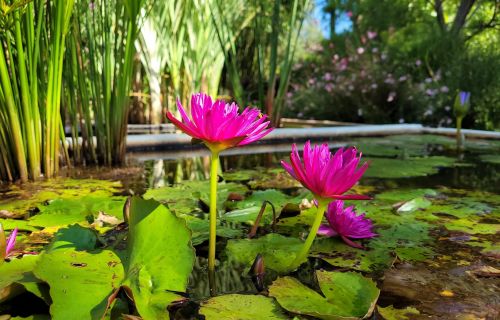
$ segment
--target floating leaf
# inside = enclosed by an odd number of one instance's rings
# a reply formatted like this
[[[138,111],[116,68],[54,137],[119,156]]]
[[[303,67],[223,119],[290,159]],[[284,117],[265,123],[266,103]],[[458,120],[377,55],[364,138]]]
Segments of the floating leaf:
[[[318,318],[327,320],[334,319],[356,319],[369,316],[373,311],[380,292],[373,281],[364,277],[358,273],[348,272],[337,272],[317,271],[316,273],[323,296],[304,285],[294,278],[290,277],[285,277],[279,278],[269,287],[270,296],[274,297],[283,308],[294,313],[312,316]]]
[[[22,188],[14,185],[10,187],[10,191],[6,193],[4,199],[0,200],[0,209],[11,211],[20,216],[26,214],[29,209],[34,208],[45,202],[57,199],[80,199],[85,196],[100,197],[111,197],[115,193],[120,192],[122,187],[120,182],[115,181],[88,179],[79,179],[58,178],[49,180],[22,184]]]
[[[364,176],[366,178],[401,178],[425,176],[437,173],[440,167],[450,167],[455,163],[456,159],[442,156],[434,156],[425,158],[397,159],[378,158],[366,159],[372,161]]]
[[[205,219],[201,219],[186,215],[183,217],[186,221],[188,227],[192,233],[192,245],[198,245],[209,239],[209,220]],[[240,228],[233,228],[223,225],[218,224],[217,229],[217,236],[227,238],[235,238],[239,237],[243,235],[243,230]]]
[[[438,191],[431,189],[405,189],[397,188],[399,189],[386,191],[376,195],[376,199],[379,200],[389,201],[393,202],[408,201],[408,200],[420,197],[434,197],[438,195]]]
[[[175,186],[167,186],[155,189],[148,189],[144,195],[144,199],[154,199],[166,204],[175,214],[189,214],[198,210],[199,211],[198,205],[199,199],[207,204],[209,203],[209,198],[210,190],[208,181],[184,181],[183,183]],[[244,185],[230,182],[231,183],[219,183],[217,193],[217,206],[218,210],[223,210],[224,206],[223,205],[230,193],[236,193],[245,194],[247,189]]]
[[[39,256],[37,255],[26,255],[19,259],[12,259],[11,261],[0,264],[0,297],[4,298],[9,296],[5,290],[8,290],[9,286],[15,283],[22,285],[29,291],[42,298],[47,300],[44,290],[40,287],[42,282],[34,276],[32,272],[38,260]]]
[[[262,254],[266,266],[278,272],[283,272],[290,271],[291,265],[303,244],[303,242],[296,238],[287,237],[277,234],[271,233],[260,238],[254,239],[228,240],[226,250],[230,259],[234,259],[235,262],[245,264],[250,266],[258,253]]]
[[[288,318],[275,303],[272,299],[257,295],[228,294],[212,298],[202,304],[200,310],[200,314],[204,315],[206,320],[232,320],[236,319],[241,320],[268,319],[270,320],[277,319],[288,319]]]
[[[51,297],[53,302],[50,308],[52,319],[100,319],[104,314],[108,297],[119,285],[124,276],[123,267],[117,255],[108,250],[92,252],[78,251],[60,246],[55,243],[55,250],[42,254],[34,272],[36,276],[49,284]]]
[[[399,213],[409,213],[418,210],[428,208],[432,204],[429,200],[425,199],[427,198],[419,197],[406,202],[397,209],[398,214]]]
[[[339,239],[333,238],[324,238],[322,239],[317,239],[311,249],[310,255],[320,258],[330,264],[337,267],[360,271],[371,272],[386,269],[392,265],[395,258],[390,253],[390,249],[379,247],[366,250],[362,250],[348,246],[344,242]]]
[[[484,162],[494,164],[500,164],[500,156],[497,154],[491,154],[489,155],[482,155],[479,157],[482,162]]]
[[[377,310],[382,317],[386,320],[410,320],[412,315],[419,315],[420,313],[418,310],[412,307],[408,307],[404,309],[396,309],[391,305],[389,306],[384,308],[379,306],[377,306]]]
[[[146,319],[168,319],[167,306],[174,301],[184,299],[174,292],[185,292],[188,283],[188,279],[193,267],[195,255],[190,239],[191,235],[183,219],[177,217],[164,206],[155,200],[145,200],[135,197],[131,200],[128,242],[128,260],[125,265],[126,277],[122,285],[130,289],[138,311],[141,316]]]
[[[43,206],[39,206],[40,212],[28,220],[31,226],[43,227],[64,226],[69,224],[80,223],[87,224],[94,221],[94,218],[98,216],[99,212],[105,212],[116,217],[122,217],[122,209],[125,201],[125,197],[108,197],[104,198],[100,197],[88,196],[77,199],[58,199],[51,201],[49,205]]]

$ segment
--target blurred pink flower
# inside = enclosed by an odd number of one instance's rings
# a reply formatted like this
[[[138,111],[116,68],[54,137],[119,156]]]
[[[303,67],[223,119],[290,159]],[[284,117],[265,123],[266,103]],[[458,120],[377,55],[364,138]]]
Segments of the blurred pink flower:
[[[364,53],[365,49],[362,47],[358,47],[357,49],[357,53],[360,54],[360,55]]]
[[[370,40],[374,39],[377,35],[377,32],[368,31],[367,34],[367,35]]]
[[[189,117],[178,99],[177,106],[182,118],[182,122],[175,118],[172,113],[167,112],[168,119],[176,126],[185,133],[196,139],[202,140],[208,148],[214,151],[220,151],[228,148],[245,145],[255,141],[270,133],[274,129],[268,128],[269,122],[266,115],[262,115],[258,109],[247,107],[240,114],[238,105],[234,103],[228,104],[221,100],[212,101],[211,97],[202,93],[192,94],[191,103],[191,117]]]
[[[391,91],[388,96],[387,101],[387,102],[391,102],[395,100],[394,99],[396,98],[396,92],[392,91]]]
[[[344,208],[344,202],[341,200],[337,200],[330,203],[325,214],[328,224],[322,224],[319,229],[317,234],[329,237],[340,236],[344,242],[350,246],[357,248],[363,248],[362,246],[350,240],[351,239],[371,238],[378,235],[372,232],[373,227],[372,220],[365,218],[365,214],[357,215],[354,210],[354,206]]]
[[[338,149],[335,155],[331,153],[327,144],[315,145],[311,148],[311,144],[309,140],[305,144],[303,154],[303,161],[300,157],[296,144],[292,144],[292,152],[290,156],[291,164],[281,161],[282,165],[287,172],[313,193],[316,199],[369,199],[369,197],[361,195],[343,195],[354,186],[364,173],[368,167],[368,163],[364,163],[362,166],[358,168],[361,158],[361,154],[357,155],[357,148],[351,147],[346,149],[342,148]]]
[[[346,14],[349,18],[352,18],[353,15],[352,11],[347,11]]]

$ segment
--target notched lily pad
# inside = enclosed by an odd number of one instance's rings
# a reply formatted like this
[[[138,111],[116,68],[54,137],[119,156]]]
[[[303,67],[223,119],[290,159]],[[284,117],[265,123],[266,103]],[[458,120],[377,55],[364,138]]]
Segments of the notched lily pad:
[[[425,176],[437,173],[440,167],[450,167],[455,163],[456,159],[443,156],[432,156],[431,157],[421,158],[399,159],[377,158],[366,159],[372,161],[368,169],[364,175],[365,178],[403,178]]]
[[[288,319],[279,306],[275,303],[273,299],[258,295],[229,294],[212,298],[207,301],[202,303],[200,310],[200,314],[204,315],[206,320],[232,320],[236,319],[241,320],[267,319],[271,320],[278,319]]]
[[[403,309],[396,309],[391,305],[389,306],[384,308],[379,306],[377,306],[377,310],[380,315],[386,320],[407,320],[411,319],[411,317],[415,315],[419,315],[420,313],[417,309],[412,307],[408,307]]]
[[[287,237],[277,234],[272,233],[257,239],[251,239],[229,240],[227,244],[226,251],[230,259],[232,259],[236,262],[250,266],[255,258],[259,253],[263,256],[265,265],[270,268],[278,272],[283,272],[290,271],[292,263],[303,244],[303,243],[300,239]]]
[[[298,314],[307,315],[326,320],[357,319],[369,316],[373,311],[380,292],[373,281],[357,273],[351,272],[338,272],[316,271],[319,285],[321,289],[322,295],[299,282],[297,279],[290,277],[284,277],[276,279],[269,289],[270,296],[274,297],[283,308],[290,312]]]

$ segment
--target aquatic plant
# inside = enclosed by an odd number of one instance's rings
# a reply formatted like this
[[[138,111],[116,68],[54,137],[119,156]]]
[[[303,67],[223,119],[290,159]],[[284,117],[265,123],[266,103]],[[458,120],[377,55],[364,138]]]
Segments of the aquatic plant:
[[[72,131],[73,158],[75,163],[98,163],[107,165],[123,163],[125,155],[127,126],[129,114],[131,90],[136,54],[136,43],[143,20],[145,0],[112,1],[82,0],[75,3],[75,13],[71,19],[71,28],[68,38],[68,50],[64,68],[64,105],[69,115]]]
[[[215,292],[214,283],[216,230],[217,176],[220,152],[231,147],[242,146],[258,140],[272,131],[272,128],[268,128],[269,122],[266,115],[262,115],[258,109],[247,107],[240,114],[238,105],[235,103],[228,104],[221,100],[212,101],[211,97],[202,93],[192,94],[191,101],[191,116],[190,118],[179,101],[177,103],[179,112],[183,121],[177,120],[172,113],[167,112],[168,119],[181,130],[195,139],[202,141],[211,150],[210,191],[210,226],[209,249],[209,257],[208,261],[211,292]]]
[[[4,259],[10,255],[13,251],[16,241],[16,237],[18,232],[18,228],[17,227],[12,231],[7,239],[6,240],[4,229],[3,231],[3,227],[0,223],[0,264],[3,263]]]
[[[2,151],[0,157],[0,180],[12,181],[18,179],[24,182],[30,179],[36,180],[42,173],[49,178],[57,174],[59,165],[60,147],[65,145],[62,129],[63,125],[60,112],[62,83],[62,67],[70,18],[75,0],[65,1],[0,1],[1,10],[0,17],[0,147]]]
[[[357,248],[362,248],[362,246],[350,240],[349,238],[359,239],[366,238],[371,238],[377,235],[372,232],[373,225],[371,219],[365,218],[365,214],[357,215],[354,209],[354,206],[344,208],[344,202],[340,199],[329,204],[325,214],[328,224],[321,224],[317,233],[317,234],[329,237],[340,236],[343,241],[350,246]]]
[[[457,131],[456,135],[457,143],[457,148],[463,148],[463,141],[462,137],[461,132],[462,121],[469,109],[470,105],[470,92],[461,91],[457,95],[455,99],[454,106],[454,111],[456,118],[456,127]]]
[[[357,168],[361,158],[361,154],[357,155],[358,151],[353,147],[345,149],[341,148],[334,154],[331,153],[327,144],[315,145],[311,148],[311,144],[308,140],[305,144],[303,154],[303,161],[300,157],[295,143],[292,146],[292,151],[290,157],[291,164],[281,161],[282,166],[290,175],[301,183],[306,188],[312,192],[317,202],[317,211],[315,219],[310,232],[301,250],[292,265],[299,264],[306,256],[315,238],[328,203],[333,199],[343,200],[344,199],[369,199],[369,197],[362,195],[343,195],[354,186],[364,173],[368,167],[368,163],[364,163],[361,167]]]

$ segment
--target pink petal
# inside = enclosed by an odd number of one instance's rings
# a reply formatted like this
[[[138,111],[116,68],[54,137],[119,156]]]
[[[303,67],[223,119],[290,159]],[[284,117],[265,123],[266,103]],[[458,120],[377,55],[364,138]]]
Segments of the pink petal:
[[[329,237],[337,236],[338,235],[330,226],[325,224],[321,224],[318,230],[317,235],[319,235]]]

